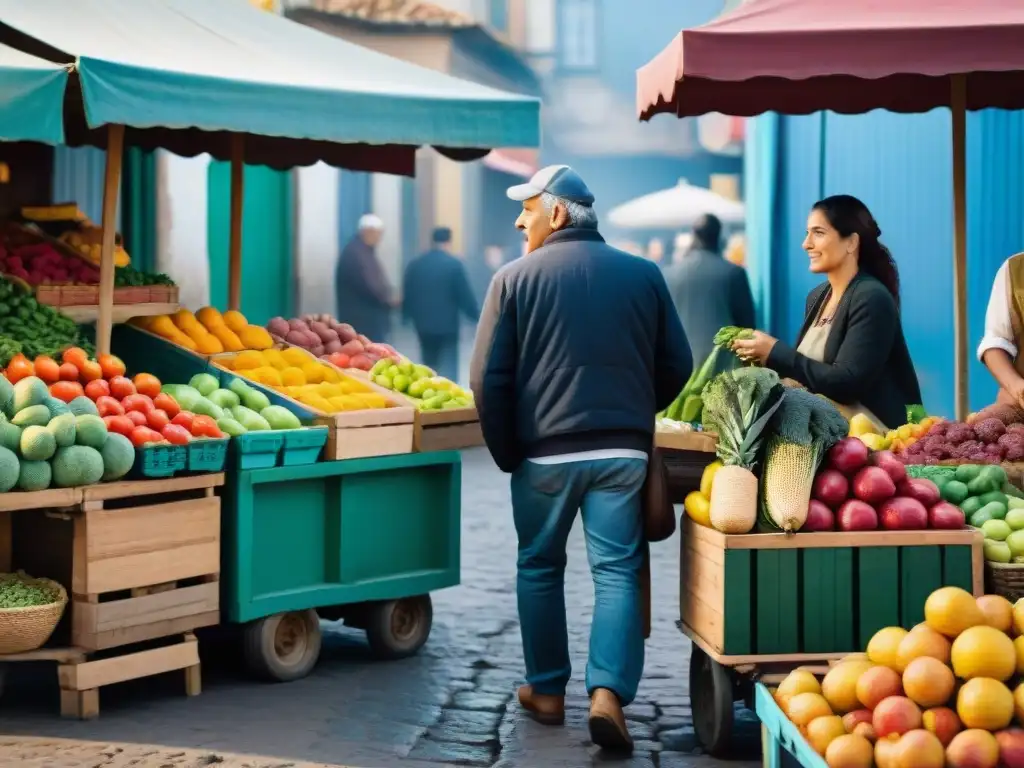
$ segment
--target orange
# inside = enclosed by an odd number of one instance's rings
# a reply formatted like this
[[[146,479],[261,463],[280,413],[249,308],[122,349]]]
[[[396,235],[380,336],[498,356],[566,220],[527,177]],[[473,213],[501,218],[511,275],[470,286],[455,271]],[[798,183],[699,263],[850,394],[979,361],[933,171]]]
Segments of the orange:
[[[78,347],[70,347],[63,352],[62,358],[62,362],[68,362],[74,364],[80,369],[82,368],[84,363],[88,361],[88,357],[85,351]]]
[[[132,380],[137,392],[153,398],[160,394],[161,388],[161,383],[157,377],[147,373],[139,373]]]
[[[108,354],[99,356],[97,361],[101,368],[103,379],[110,379],[116,376],[124,375],[126,371],[126,367],[123,361],[119,357]]]
[[[102,370],[100,365],[95,361],[86,359],[82,364],[75,363],[80,371],[81,380],[88,382],[102,378]]]
[[[54,383],[60,380],[60,373],[58,363],[48,356],[40,355],[35,358],[34,365],[35,375],[48,384]]]

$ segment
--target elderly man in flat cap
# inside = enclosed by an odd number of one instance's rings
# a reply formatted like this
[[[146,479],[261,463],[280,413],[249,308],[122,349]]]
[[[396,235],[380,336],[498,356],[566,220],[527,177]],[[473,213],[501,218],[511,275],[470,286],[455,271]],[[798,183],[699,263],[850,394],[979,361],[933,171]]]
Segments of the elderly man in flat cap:
[[[589,724],[593,742],[610,750],[632,750],[622,708],[634,699],[643,670],[644,650],[639,576],[644,554],[640,491],[645,479],[656,413],[671,404],[689,377],[692,366],[689,345],[658,265],[610,247],[599,234],[593,196],[580,176],[568,166],[558,165],[542,169],[527,183],[507,190],[509,197],[523,203],[516,225],[525,235],[528,255],[500,269],[490,284],[481,315],[471,369],[471,381],[486,443],[499,468],[510,474],[513,515],[518,537],[517,593],[527,681],[519,690],[520,705],[542,724],[558,725],[564,722],[564,692],[571,673],[565,612],[564,579],[567,540],[577,513],[581,513],[595,590],[595,603],[586,676],[591,705]]]
[[[336,265],[335,282],[338,321],[352,324],[358,332],[377,342],[389,342],[392,310],[400,305],[376,252],[376,248],[382,238],[384,226],[382,220],[374,214],[365,214],[358,221],[358,232],[344,247]]]

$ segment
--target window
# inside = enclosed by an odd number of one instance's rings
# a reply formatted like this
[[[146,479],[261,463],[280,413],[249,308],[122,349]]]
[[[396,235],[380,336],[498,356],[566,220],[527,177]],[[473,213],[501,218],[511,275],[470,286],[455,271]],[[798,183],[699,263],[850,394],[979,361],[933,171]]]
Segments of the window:
[[[597,65],[597,0],[560,0],[558,29],[559,33],[559,52],[561,67],[568,70],[577,70],[594,69]]]

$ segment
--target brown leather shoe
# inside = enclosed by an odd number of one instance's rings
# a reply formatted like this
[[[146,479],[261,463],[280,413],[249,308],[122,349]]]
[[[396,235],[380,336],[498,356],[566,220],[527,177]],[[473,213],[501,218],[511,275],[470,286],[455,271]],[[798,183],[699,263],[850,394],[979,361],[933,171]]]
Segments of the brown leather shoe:
[[[607,750],[629,752],[633,751],[633,741],[628,731],[621,705],[616,694],[609,690],[598,688],[592,694],[589,721],[589,732],[593,743]]]
[[[564,696],[547,695],[535,693],[531,685],[523,685],[518,690],[518,696],[520,704],[536,721],[544,725],[556,726],[564,724],[565,715],[564,702]]]

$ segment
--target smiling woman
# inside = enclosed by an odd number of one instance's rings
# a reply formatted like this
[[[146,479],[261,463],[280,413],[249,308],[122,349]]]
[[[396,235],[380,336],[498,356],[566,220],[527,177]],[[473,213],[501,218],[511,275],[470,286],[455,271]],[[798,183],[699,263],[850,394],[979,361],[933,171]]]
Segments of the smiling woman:
[[[860,200],[848,195],[837,195],[815,203],[809,215],[803,249],[808,253],[811,273],[826,275],[827,281],[813,290],[807,297],[804,321],[795,349],[757,330],[751,339],[734,341],[734,348],[741,358],[762,363],[814,393],[836,401],[848,418],[860,413],[870,418],[879,428],[896,427],[906,421],[906,406],[921,403],[920,389],[901,326],[898,269],[889,251],[880,241],[881,232],[872,214]]]

